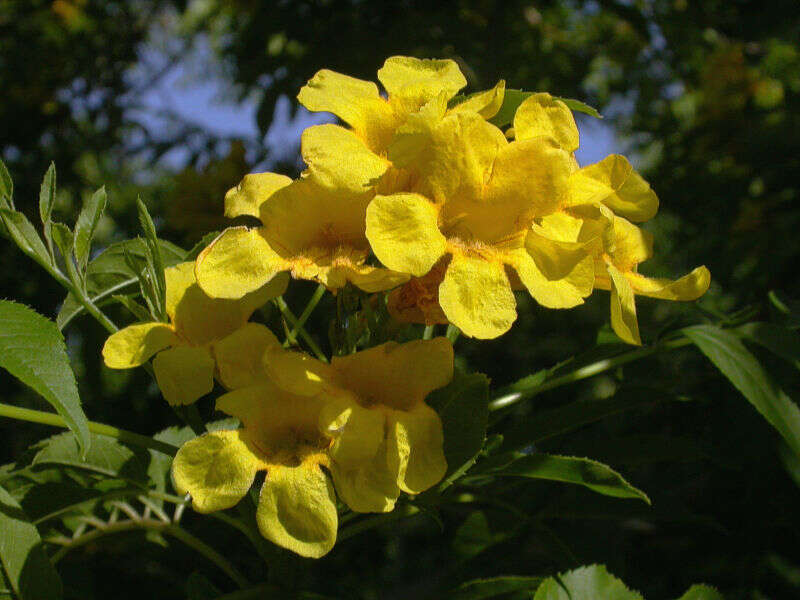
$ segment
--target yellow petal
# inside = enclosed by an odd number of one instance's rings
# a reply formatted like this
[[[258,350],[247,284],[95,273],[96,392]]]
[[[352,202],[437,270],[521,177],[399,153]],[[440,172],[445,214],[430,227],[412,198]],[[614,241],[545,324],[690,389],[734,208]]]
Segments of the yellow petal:
[[[280,388],[290,393],[306,396],[314,396],[337,384],[337,376],[332,367],[304,353],[281,349],[277,349],[269,354],[266,367],[271,380]]]
[[[457,94],[467,83],[457,64],[451,60],[436,60],[399,56],[395,56],[387,59],[378,73],[378,78],[389,95],[390,101],[394,104],[400,102],[403,109],[410,112],[417,109],[431,99],[443,93],[448,100]]]
[[[158,385],[168,403],[172,405],[182,405],[191,404],[201,397],[209,393],[213,388],[214,361],[210,354],[208,349],[200,347],[176,346],[158,354],[152,363]]]
[[[632,286],[636,294],[669,300],[684,301],[692,301],[703,295],[707,290],[710,284],[710,274],[706,266],[699,266],[690,273],[676,280],[648,278],[638,273],[626,273],[626,277]]]
[[[356,512],[390,512],[394,507],[400,492],[397,482],[396,474],[391,471],[388,465],[387,450],[387,442],[382,440],[377,451],[371,460],[367,462],[348,469],[335,462],[331,463],[330,469],[338,496],[350,509]]]
[[[583,168],[573,173],[569,182],[570,192],[568,204],[603,203],[619,215],[635,222],[647,221],[656,214],[659,204],[658,198],[650,186],[633,168],[624,156],[614,154],[607,157],[598,163]]]
[[[405,492],[415,494],[422,492],[439,482],[446,473],[447,465],[443,450],[443,433],[441,421],[437,413],[422,402],[410,411],[390,411],[388,418],[388,446],[387,451],[390,467],[397,475],[397,484]]]
[[[363,291],[370,293],[374,293],[391,289],[403,284],[409,280],[410,276],[407,274],[383,268],[363,264],[361,265],[352,265],[335,267],[339,272],[338,276],[344,280],[348,281]]]
[[[617,269],[613,264],[608,263],[607,267],[611,282],[611,325],[616,334],[627,343],[641,345],[641,341],[636,314],[634,290],[624,274]]]
[[[615,217],[613,226],[615,245],[613,253],[613,262],[620,271],[625,272],[634,270],[635,266],[651,257],[653,253],[653,234],[640,228],[621,217]]]
[[[447,318],[466,335],[482,339],[496,338],[509,330],[516,318],[516,304],[511,287],[502,264],[471,257],[456,252],[447,268],[444,279],[439,289],[439,302]]]
[[[172,327],[164,323],[153,322],[133,325],[127,327],[111,335],[106,341],[102,351],[105,364],[110,368],[119,369],[131,368],[141,365],[156,353],[179,342],[177,337]]]
[[[329,451],[332,460],[344,469],[355,469],[371,461],[375,455],[384,437],[385,416],[381,410],[365,408],[358,403],[353,395],[344,393],[326,396],[325,404],[320,414],[319,423],[320,430],[333,437],[334,441]]]
[[[274,335],[266,326],[256,323],[248,323],[226,337],[214,343],[212,347],[220,382],[228,389],[236,389],[258,384],[266,377],[265,356],[270,351],[282,347]]]
[[[233,431],[218,431],[205,434],[186,443],[179,449],[172,463],[172,476],[176,491],[182,495],[188,493],[192,495],[192,506],[197,512],[206,513],[226,509],[236,505],[251,487],[257,471],[265,467],[241,436],[242,429]]]
[[[419,276],[425,275],[444,254],[447,246],[447,241],[438,228],[438,208],[424,197],[417,194],[399,193],[388,196],[377,195],[369,204],[366,215],[366,235],[375,254],[382,263],[392,270]]]
[[[466,111],[470,111],[475,112],[485,119],[491,119],[499,110],[503,103],[505,91],[505,80],[500,80],[495,87],[489,90],[472,95],[466,100],[458,104],[449,111],[452,113]]]
[[[249,293],[254,292],[269,283],[268,291],[273,297],[282,294],[288,284],[288,276],[277,277],[279,273],[287,268],[284,259],[276,253],[262,235],[260,229],[248,229],[244,227],[229,228],[213,241],[198,257],[196,265],[197,281],[204,292],[213,298],[238,299]]]
[[[269,199],[275,191],[291,183],[291,178],[284,175],[266,172],[268,173],[257,173],[245,175],[241,182],[226,193],[224,203],[224,215],[229,218],[245,215],[259,217],[261,205]]]
[[[409,409],[421,402],[433,390],[447,385],[453,376],[453,347],[446,338],[440,337],[432,340],[419,340],[401,344],[390,342],[353,354],[332,359],[331,367],[338,373],[340,386],[356,394],[363,406],[370,406],[378,404],[398,409]]]
[[[336,541],[338,519],[333,485],[318,465],[312,461],[305,461],[296,467],[270,466],[260,495],[256,517],[260,532],[272,542],[305,557],[318,558],[328,553]]]
[[[342,127],[331,124],[308,127],[302,134],[301,143],[301,153],[308,166],[308,176],[323,187],[347,189],[356,192],[364,192],[375,186],[377,182],[387,169],[389,165],[388,161],[373,153],[357,135]]]
[[[515,114],[513,125],[516,139],[523,140],[540,136],[545,136],[554,139],[559,146],[568,152],[574,152],[579,146],[579,133],[572,113],[565,103],[546,93],[535,93],[526,99],[518,108]]]
[[[510,262],[525,287],[539,304],[548,308],[571,308],[583,303],[583,299],[591,293],[594,281],[594,261],[590,255],[575,253],[560,262],[548,265],[547,270],[549,274],[554,275],[558,273],[557,269],[562,269],[561,276],[550,280],[545,274],[533,256],[523,249],[510,253]]]
[[[396,125],[393,111],[387,102],[380,97],[377,86],[373,83],[353,78],[328,70],[321,70],[301,89],[298,98],[299,102],[309,110],[331,112],[350,125],[359,137],[363,138],[370,150],[379,151],[387,145]]]

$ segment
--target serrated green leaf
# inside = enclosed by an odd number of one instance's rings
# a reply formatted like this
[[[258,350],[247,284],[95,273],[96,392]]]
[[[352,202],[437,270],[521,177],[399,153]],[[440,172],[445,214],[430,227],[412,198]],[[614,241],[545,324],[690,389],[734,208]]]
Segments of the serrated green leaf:
[[[599,119],[603,118],[601,114],[593,107],[579,100],[561,97],[554,97],[557,99],[562,101],[571,111],[583,113]]]
[[[87,200],[84,203],[76,223],[75,230],[75,256],[80,272],[84,272],[90,255],[91,243],[95,233],[97,225],[102,217],[107,204],[107,198],[105,187],[101,187]]]
[[[6,198],[10,207],[13,208],[13,181],[9,172],[4,162],[0,158],[0,198]]]
[[[485,441],[488,416],[488,398],[489,380],[484,374],[464,374],[456,371],[452,382],[447,386],[431,393],[427,399],[428,404],[438,412],[442,421],[444,436],[444,452],[448,467],[443,486],[446,487],[462,474],[473,464]]]
[[[93,302],[97,303],[109,297],[133,287],[139,282],[136,275],[125,262],[124,252],[127,251],[143,260],[147,251],[142,239],[133,239],[111,245],[88,264],[86,272],[86,287],[88,295]],[[56,319],[59,328],[64,329],[70,321],[81,314],[85,309],[72,295],[68,295],[63,304]],[[177,246],[164,240],[159,240],[159,245],[164,262],[168,267],[184,260],[185,252]]]
[[[42,262],[46,264],[51,264],[51,259],[47,250],[41,238],[31,223],[23,213],[13,210],[4,208],[0,208],[0,218],[10,236],[20,249],[31,257],[36,257]]]
[[[7,581],[20,600],[33,600],[46,599],[59,600],[63,595],[62,585],[58,574],[45,553],[42,540],[37,529],[31,522],[18,503],[4,488],[0,487],[0,558]]]
[[[84,454],[90,449],[88,422],[82,409],[74,375],[70,366],[63,336],[54,323],[25,306],[13,302],[0,300],[0,365],[47,400],[64,419],[77,438]]]
[[[56,173],[55,164],[51,162],[42,182],[40,189],[39,202],[39,209],[41,221],[43,225],[50,221],[53,207],[56,195]]]
[[[744,338],[760,345],[776,355],[800,368],[800,333],[782,326],[764,322],[751,322],[736,328],[736,332]]]
[[[143,230],[148,251],[147,255],[149,276],[151,280],[155,297],[151,299],[156,307],[161,321],[166,319],[165,299],[166,295],[166,287],[164,271],[164,262],[161,255],[156,230],[151,217],[144,203],[141,198],[137,198],[137,207],[140,223]]]
[[[72,260],[72,252],[74,241],[73,235],[69,228],[64,224],[56,222],[50,222],[50,229],[52,237],[65,261]]]
[[[54,465],[72,467],[109,477],[122,479],[147,486],[149,480],[147,472],[150,458],[147,450],[136,447],[129,447],[110,437],[92,433],[90,450],[83,458],[72,435],[61,433],[44,440],[37,445],[39,449],[33,458],[32,465],[41,467]]]
[[[781,435],[795,453],[800,454],[800,409],[771,379],[757,360],[734,334],[711,325],[699,325],[682,329],[682,333],[691,340]]]
[[[502,105],[498,112],[488,121],[498,127],[504,127],[512,123],[517,109],[522,102],[533,94],[533,92],[526,92],[521,90],[507,89],[506,88]]]
[[[522,591],[535,591],[541,584],[544,579],[540,577],[518,576],[501,576],[489,578],[473,580],[462,584],[445,597],[449,600],[479,600],[495,598],[511,592]]]
[[[531,455],[517,453],[513,460],[500,468],[486,472],[487,475],[500,476],[511,476],[556,481],[581,485],[601,494],[617,498],[628,498],[639,499],[651,505],[649,497],[642,491],[631,485],[618,473],[605,464],[586,458],[551,455],[542,453],[530,454]]]
[[[713,587],[701,584],[697,584],[690,587],[685,594],[677,600],[724,600],[724,597]]]
[[[592,565],[579,568],[559,575],[558,579],[551,577],[545,580],[538,589],[533,600],[644,600],[638,592],[630,591],[621,580],[608,573],[606,567],[601,565]]]

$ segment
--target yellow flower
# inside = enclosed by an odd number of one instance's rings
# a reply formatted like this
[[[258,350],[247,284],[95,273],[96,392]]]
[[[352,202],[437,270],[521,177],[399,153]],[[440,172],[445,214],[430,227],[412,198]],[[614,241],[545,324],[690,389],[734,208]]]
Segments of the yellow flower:
[[[273,351],[266,364],[271,378],[280,389],[297,395],[325,401],[319,422],[320,430],[332,437],[330,470],[339,496],[352,510],[360,512],[384,512],[392,510],[401,490],[415,495],[434,485],[444,476],[447,467],[443,452],[442,424],[437,413],[425,403],[425,398],[432,390],[445,386],[453,377],[453,349],[447,338],[399,344],[392,342],[344,357],[334,357],[329,366],[308,356],[286,351]]]
[[[178,492],[191,494],[193,508],[203,514],[235,506],[248,493],[258,471],[266,471],[266,477],[261,489],[256,514],[257,524],[262,535],[276,544],[303,556],[318,558],[330,551],[336,540],[338,522],[334,487],[321,467],[328,467],[331,438],[320,431],[318,424],[323,407],[321,399],[288,393],[263,380],[260,385],[243,388],[228,393],[217,399],[217,409],[239,418],[243,427],[237,430],[207,433],[184,444],[175,457],[172,467],[173,481]]]
[[[373,188],[383,176],[383,186],[389,185],[394,192],[403,187],[406,177],[392,169],[387,157],[387,151],[397,131],[409,118],[431,103],[446,107],[441,115],[470,112],[489,119],[498,111],[503,102],[505,85],[501,80],[493,89],[477,94],[447,110],[446,105],[467,83],[456,62],[449,60],[422,60],[409,57],[396,56],[387,59],[377,76],[388,96],[383,99],[376,84],[327,70],[320,70],[298,94],[298,99],[308,110],[332,112],[348,125],[350,129],[330,124],[311,127],[305,130],[302,137],[301,153],[308,166],[307,175],[324,187],[347,189],[358,192]]]
[[[405,284],[389,293],[387,297],[387,309],[391,316],[401,322],[410,323],[422,323],[426,325],[447,324],[448,320],[441,308],[439,302],[438,291],[444,275],[445,264],[441,260],[425,276],[413,278]]]
[[[270,173],[247,175],[240,185],[226,194],[226,216],[236,216],[241,214],[258,215],[264,225],[258,228],[236,227],[227,229],[202,252],[197,260],[196,273],[199,285],[213,298],[237,299],[258,289],[282,272],[289,272],[295,278],[317,281],[332,290],[338,290],[349,282],[370,293],[394,287],[407,280],[408,276],[365,264],[370,251],[365,235],[365,210],[372,194],[357,194],[346,190],[324,188],[307,179],[292,181],[285,177]]]
[[[170,323],[151,322],[132,325],[115,333],[108,338],[102,351],[105,363],[109,368],[124,369],[140,366],[156,354],[153,365],[158,385],[166,400],[173,405],[190,404],[211,391],[216,365],[220,381],[230,389],[252,380],[253,366],[234,358],[229,358],[231,350],[246,343],[251,347],[265,348],[279,343],[266,327],[247,321],[254,310],[285,290],[288,278],[281,277],[237,301],[211,299],[202,292],[194,278],[194,263],[186,262],[165,269],[166,289],[166,308]]]
[[[596,258],[597,268],[596,288],[611,290],[611,324],[617,335],[625,341],[632,344],[641,344],[636,315],[634,296],[637,294],[661,299],[689,301],[697,299],[707,291],[710,283],[710,273],[705,266],[696,267],[693,271],[677,280],[648,278],[638,273],[638,265],[652,256],[653,235],[639,228],[623,217],[614,217],[614,244]]]
[[[437,296],[445,316],[466,334],[478,338],[494,338],[508,330],[516,317],[512,283],[519,281],[541,305],[552,308],[569,308],[582,303],[593,287],[594,265],[586,246],[600,233],[592,223],[584,228],[581,218],[568,212],[568,177],[577,168],[570,151],[565,150],[548,130],[534,136],[527,114],[539,104],[527,101],[518,110],[514,121],[518,139],[510,144],[502,132],[472,112],[443,115],[444,105],[425,107],[442,116],[434,118],[419,113],[401,128],[388,152],[395,165],[416,170],[421,174],[411,192],[377,195],[367,209],[367,237],[377,258],[388,268],[422,278],[439,262],[448,260]],[[566,237],[563,219],[571,219],[576,224]]]

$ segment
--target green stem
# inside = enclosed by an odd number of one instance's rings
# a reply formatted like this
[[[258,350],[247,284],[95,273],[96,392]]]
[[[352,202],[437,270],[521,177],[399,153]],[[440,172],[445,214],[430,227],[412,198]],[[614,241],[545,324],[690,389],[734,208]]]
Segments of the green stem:
[[[454,325],[450,324],[447,326],[446,335],[447,339],[454,345],[458,339],[461,333],[460,329]]]
[[[132,519],[109,524],[106,524],[76,538],[71,540],[52,557],[52,562],[57,563],[68,551],[90,543],[104,536],[143,529],[158,531],[176,538],[215,564],[224,572],[241,588],[246,588],[249,584],[248,580],[229,561],[210,546],[198,538],[176,525],[155,519]]]
[[[283,316],[289,323],[292,327],[297,329],[301,337],[306,343],[319,360],[328,363],[327,358],[313,339],[303,326],[299,324],[298,320],[281,296],[274,299],[274,302]]]
[[[303,327],[311,315],[327,289],[321,283],[317,288],[307,304],[303,312],[293,325],[287,337],[287,342],[283,345],[286,346],[290,343],[294,343],[301,327]]]
[[[179,448],[146,436],[108,425],[89,421],[88,427],[91,432],[111,437],[123,442],[155,450],[167,455],[174,456]],[[14,406],[0,403],[0,416],[57,427],[68,428],[68,426],[62,417],[57,414]]]
[[[508,394],[495,399],[489,403],[489,411],[495,411],[509,407],[524,399],[530,398],[549,390],[594,376],[598,374],[639,359],[647,357],[662,351],[670,350],[686,346],[692,343],[688,338],[683,337],[659,343],[649,347],[639,348],[616,356],[591,363],[564,375],[544,382],[540,385],[530,389]]]
[[[434,326],[432,325],[427,325],[424,329],[422,339],[424,340],[428,340],[432,339],[434,331]]]

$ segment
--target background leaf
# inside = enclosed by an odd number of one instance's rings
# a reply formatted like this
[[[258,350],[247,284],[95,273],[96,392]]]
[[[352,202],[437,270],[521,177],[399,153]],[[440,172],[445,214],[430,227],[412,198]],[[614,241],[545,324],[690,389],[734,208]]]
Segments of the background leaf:
[[[711,361],[783,437],[795,453],[800,454],[800,409],[782,390],[775,385],[758,361],[734,334],[710,325],[698,325],[681,330]]]
[[[494,598],[510,592],[534,590],[542,583],[543,578],[539,577],[517,576],[500,576],[489,578],[472,580],[464,583],[446,597],[450,600],[478,600]]]
[[[0,558],[8,583],[21,600],[59,600],[63,595],[62,585],[58,574],[49,560],[42,546],[42,540],[36,528],[30,521],[14,498],[0,486]]]
[[[697,584],[699,585],[694,585],[682,596],[677,600],[724,600],[724,597],[715,589],[707,585]]]
[[[69,362],[63,336],[54,323],[25,306],[12,302],[0,300],[0,365],[47,400],[65,420],[70,429],[75,433],[84,454],[89,450],[90,445],[87,419],[82,409],[74,375]]]

